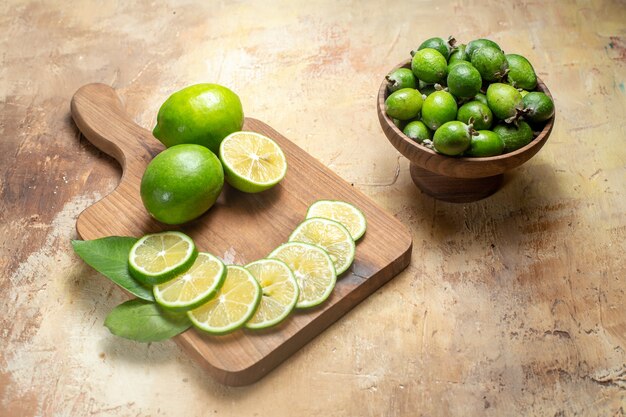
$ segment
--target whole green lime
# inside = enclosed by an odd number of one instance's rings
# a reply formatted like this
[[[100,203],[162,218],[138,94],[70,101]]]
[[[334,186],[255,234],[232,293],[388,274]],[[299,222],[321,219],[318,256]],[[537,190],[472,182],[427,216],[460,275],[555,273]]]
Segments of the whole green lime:
[[[500,49],[490,46],[485,46],[474,51],[471,57],[471,63],[479,72],[483,80],[491,82],[503,78],[506,72],[508,65],[505,55]]]
[[[410,69],[406,68],[398,68],[387,75],[386,78],[388,82],[388,88],[390,92],[394,92],[401,89],[406,88],[416,88],[416,79],[413,73]]]
[[[224,174],[222,166],[216,155],[205,147],[194,144],[183,144],[173,146],[158,154],[148,165],[141,180],[140,193],[144,206],[151,216],[160,221],[167,224],[181,224],[197,218],[209,209],[216,201],[222,189],[224,182]]]
[[[482,81],[481,76],[477,69],[473,67],[470,63],[459,62],[450,69],[447,78],[447,84],[450,93],[457,97],[464,98],[470,98],[479,93],[482,86]]]
[[[414,74],[418,79],[428,83],[434,83],[439,82],[445,78],[447,71],[447,62],[445,57],[437,50],[430,48],[426,48],[416,52],[412,59],[411,68]]]
[[[242,129],[244,118],[242,107],[239,97],[229,89],[223,86],[215,84],[197,84],[185,88],[171,95],[162,105],[157,116],[157,122],[152,134],[167,147],[187,143],[203,145],[216,154],[219,150],[219,146],[222,140],[231,133]]]
[[[475,157],[487,157],[496,156],[502,154],[504,147],[504,143],[498,134],[492,131],[486,130],[479,130],[477,135],[472,135],[471,140],[470,147],[465,151],[465,155]]]
[[[488,129],[491,127],[493,120],[493,114],[490,108],[485,104],[476,100],[464,104],[458,109],[457,120],[461,121],[469,125],[471,119],[475,130],[483,130]]]
[[[457,111],[458,107],[455,99],[449,92],[443,91],[435,91],[426,98],[422,107],[422,120],[426,125],[429,128],[434,131],[438,129],[442,125],[447,122],[452,121],[456,119]]]
[[[396,91],[389,95],[385,101],[385,109],[387,114],[392,118],[400,120],[408,120],[417,116],[422,107],[423,101],[422,95],[418,90],[411,88],[405,88]]]
[[[451,121],[444,124],[434,132],[433,145],[436,151],[443,154],[451,156],[461,155],[470,145],[471,140],[470,127],[459,121]]]
[[[505,57],[507,61],[509,70],[507,74],[507,80],[513,87],[529,90],[533,90],[537,84],[537,78],[534,69],[529,61],[523,56],[515,54],[507,54]]]
[[[493,131],[500,136],[504,144],[504,151],[505,153],[514,151],[525,146],[533,140],[533,132],[527,122],[520,121],[516,127],[514,124],[507,124],[503,123],[494,127]]]

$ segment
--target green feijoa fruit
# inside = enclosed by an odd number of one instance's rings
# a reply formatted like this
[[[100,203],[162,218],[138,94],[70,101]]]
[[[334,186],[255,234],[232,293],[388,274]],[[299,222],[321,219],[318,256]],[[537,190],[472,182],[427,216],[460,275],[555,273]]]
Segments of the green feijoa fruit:
[[[488,103],[486,95],[482,93],[479,93],[475,95],[474,100],[477,101],[478,101],[486,105],[488,105]]]
[[[524,90],[519,90],[522,97],[522,98],[526,96],[529,92],[530,91]]]
[[[470,61],[472,64],[478,71],[484,81],[491,82],[502,79],[506,72],[508,65],[505,55],[500,49],[489,46],[484,46],[473,53]]]
[[[503,120],[510,118],[516,115],[518,110],[522,108],[522,97],[519,91],[510,85],[502,83],[494,83],[488,86],[486,97],[487,96],[488,105],[496,117]]]
[[[524,109],[524,118],[532,122],[539,122],[546,121],[554,115],[554,104],[551,98],[543,92],[530,92],[522,98]]]
[[[443,39],[439,37],[433,37],[425,41],[418,47],[417,51],[429,48],[436,50],[442,54],[446,59],[449,57],[451,48],[448,42]],[[412,55],[414,55],[416,51],[412,51]]]
[[[464,98],[469,98],[473,97],[479,92],[482,85],[482,81],[481,76],[477,69],[473,67],[470,63],[459,63],[450,68],[447,78],[447,85],[450,93],[457,97]]]
[[[444,91],[436,91],[425,98],[422,110],[422,120],[426,125],[429,128],[434,131],[438,129],[442,125],[447,122],[455,120],[456,118],[458,108],[454,96],[448,92]]]
[[[392,121],[396,127],[398,127],[401,131],[404,127],[406,122],[398,119],[392,118]]]
[[[430,48],[426,48],[416,52],[412,59],[411,68],[414,74],[418,79],[428,83],[434,83],[439,82],[445,78],[447,71],[447,62],[445,57],[437,50]]]
[[[533,90],[537,84],[537,78],[533,67],[529,61],[523,56],[515,54],[507,54],[505,56],[508,66],[507,80],[509,84],[513,85],[514,87],[529,90]]]
[[[470,147],[465,151],[465,155],[475,157],[487,157],[496,156],[502,154],[504,149],[504,143],[500,136],[494,132],[489,130],[478,130],[477,135],[472,135],[471,138]]]
[[[470,120],[472,120],[473,127],[477,130],[483,130],[488,129],[491,127],[493,120],[493,114],[488,105],[478,101],[471,101],[464,104],[458,109],[457,120],[470,125]]]
[[[448,59],[448,64],[449,66],[456,63],[461,62],[468,62],[468,59],[466,59],[466,45],[464,44],[459,44],[451,53]]]
[[[386,78],[388,82],[388,88],[390,92],[394,92],[401,89],[406,88],[416,88],[416,79],[413,73],[410,69],[406,68],[398,68],[387,75]]]
[[[435,86],[435,84],[429,84],[424,82],[420,80],[418,84],[419,88],[419,90],[422,94],[422,96],[424,99],[437,90]]]
[[[469,42],[465,49],[465,56],[466,60],[471,60],[473,53],[477,50],[483,47],[487,46],[495,48],[501,50],[498,44],[488,39],[477,39]]]
[[[447,69],[447,74],[449,74],[451,70],[454,66],[459,65],[461,63],[468,62],[466,61],[455,61],[457,62],[450,63],[448,64]]]
[[[469,148],[471,140],[471,135],[469,126],[459,121],[451,121],[445,123],[434,132],[433,145],[436,151],[445,155],[454,156],[460,155]]]
[[[401,89],[394,92],[388,96],[385,102],[385,109],[387,114],[392,118],[400,120],[408,120],[417,116],[422,108],[423,100],[421,94],[418,90],[410,88],[404,88],[406,89]]]
[[[533,140],[533,132],[530,126],[525,121],[520,121],[517,126],[513,124],[507,124],[503,123],[496,125],[493,129],[494,132],[500,136],[504,144],[504,153],[506,153],[514,151],[525,146]]]
[[[427,139],[432,139],[432,133],[425,124],[421,121],[411,121],[404,128],[403,132],[406,136],[419,143],[421,143]]]

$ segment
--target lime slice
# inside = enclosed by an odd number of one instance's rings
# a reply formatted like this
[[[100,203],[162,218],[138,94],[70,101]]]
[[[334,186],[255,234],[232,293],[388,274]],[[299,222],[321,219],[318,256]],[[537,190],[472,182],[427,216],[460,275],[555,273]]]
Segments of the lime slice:
[[[219,153],[224,168],[226,181],[235,188],[241,191],[252,193],[263,191],[272,187],[282,180],[286,174],[287,166],[286,158],[280,147],[270,138],[254,132],[241,131],[230,134],[221,143]]]
[[[143,283],[153,285],[165,282],[188,269],[194,262],[198,253],[194,243],[190,237],[180,232],[167,231],[148,235],[139,239],[131,249],[129,256],[129,270],[132,276]]]
[[[227,274],[222,286],[215,296],[199,307],[187,312],[189,318],[196,327],[209,333],[218,335],[229,333],[243,326],[252,316],[256,310],[261,299],[261,287],[252,275],[244,267],[229,265],[227,269]]]
[[[309,208],[307,212],[306,218],[320,217],[330,219],[341,223],[350,233],[355,242],[362,237],[366,230],[367,224],[365,217],[361,211],[353,205],[349,203],[341,201],[319,200],[312,204]]]
[[[295,308],[308,308],[316,306],[320,304],[328,298],[334,287],[336,282],[336,272],[332,261],[327,252],[316,246],[307,243],[297,242],[290,242],[282,245],[275,249],[268,257],[278,259],[286,263],[288,267],[292,270],[298,284],[299,290],[299,297]]]
[[[347,270],[353,262],[355,254],[355,244],[348,230],[338,222],[332,220],[321,218],[310,218],[301,223],[294,231],[288,239],[292,242],[301,242],[313,244],[325,250],[329,255],[333,262],[337,275],[341,274]]]
[[[226,276],[226,267],[218,258],[208,253],[200,252],[192,266],[186,271],[172,279],[166,282],[152,287],[156,302],[162,306],[173,310],[182,311],[190,310],[203,304],[215,295],[219,288],[223,283]]]
[[[259,283],[262,289],[262,295],[260,304],[253,317],[246,323],[246,327],[252,329],[260,329],[269,327],[277,324],[286,318],[294,308],[298,300],[299,292],[298,285],[292,272],[284,262],[274,259],[262,259],[244,266],[255,278]]]

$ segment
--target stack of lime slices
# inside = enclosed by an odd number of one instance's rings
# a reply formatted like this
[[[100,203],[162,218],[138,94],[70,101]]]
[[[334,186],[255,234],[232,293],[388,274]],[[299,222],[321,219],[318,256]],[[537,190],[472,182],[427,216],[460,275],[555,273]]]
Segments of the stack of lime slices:
[[[132,276],[145,285],[151,285],[157,303],[168,310],[185,312],[196,328],[215,335],[227,334],[242,327],[250,329],[262,329],[275,326],[284,321],[294,309],[305,309],[315,307],[326,301],[334,289],[338,276],[348,270],[354,260],[356,251],[355,241],[364,235],[367,221],[361,211],[351,204],[342,201],[320,200],[311,205],[303,222],[298,225],[285,243],[274,250],[267,257],[244,266],[226,265],[212,254],[198,251],[192,239],[181,232],[169,231],[147,235],[138,240],[131,250],[129,256],[129,270]]]

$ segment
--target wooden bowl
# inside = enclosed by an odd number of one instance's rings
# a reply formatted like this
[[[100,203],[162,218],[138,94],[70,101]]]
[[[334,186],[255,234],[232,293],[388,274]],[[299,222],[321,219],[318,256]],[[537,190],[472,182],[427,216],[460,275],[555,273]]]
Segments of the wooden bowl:
[[[410,161],[410,171],[412,179],[417,186],[425,193],[441,200],[453,202],[470,202],[484,198],[494,193],[500,188],[504,172],[514,168],[524,163],[536,154],[546,142],[552,130],[554,122],[554,116],[547,121],[538,135],[527,145],[513,152],[491,157],[451,157],[440,154],[412,140],[402,133],[385,111],[385,100],[389,94],[387,88],[388,83],[385,78],[380,87],[377,99],[377,113],[382,128],[388,139],[398,151]],[[552,98],[548,89],[542,81],[538,79],[537,91],[543,92]],[[392,71],[401,67],[410,68],[410,59],[396,66]]]

